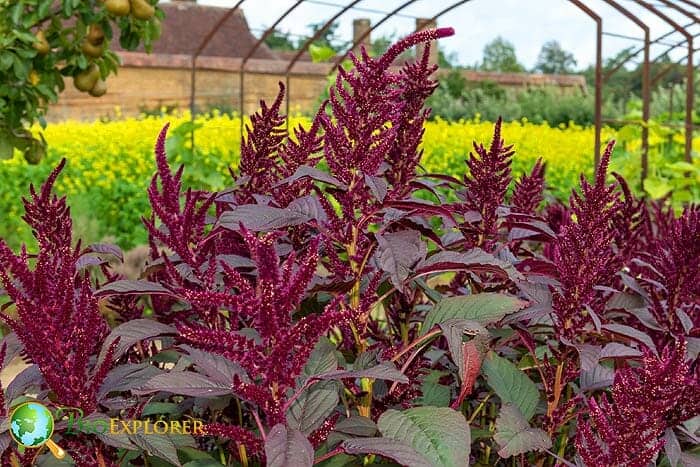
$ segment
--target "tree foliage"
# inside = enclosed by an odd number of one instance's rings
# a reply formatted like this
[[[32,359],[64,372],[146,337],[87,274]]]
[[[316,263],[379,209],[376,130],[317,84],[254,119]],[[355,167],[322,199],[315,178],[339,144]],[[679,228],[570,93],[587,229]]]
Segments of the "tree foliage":
[[[574,68],[577,64],[573,54],[563,49],[557,40],[552,40],[547,42],[543,45],[539,54],[537,62],[535,66],[535,71],[547,74],[566,74],[574,72]]]
[[[487,71],[510,72],[522,72],[526,70],[518,61],[514,45],[507,40],[499,36],[484,47],[483,54],[483,61],[481,67],[482,70]]]
[[[108,0],[104,1],[50,0],[0,0],[0,158],[11,157],[15,148],[21,150],[29,163],[37,163],[46,151],[46,143],[42,136],[35,137],[28,128],[37,121],[45,125],[44,117],[49,104],[57,101],[59,95],[65,88],[65,77],[72,77],[77,88],[98,98],[107,91],[106,77],[116,72],[120,63],[117,55],[111,49],[112,41],[117,40],[123,49],[132,50],[143,44],[147,51],[160,34],[160,21],[164,14],[153,6],[158,0]]]

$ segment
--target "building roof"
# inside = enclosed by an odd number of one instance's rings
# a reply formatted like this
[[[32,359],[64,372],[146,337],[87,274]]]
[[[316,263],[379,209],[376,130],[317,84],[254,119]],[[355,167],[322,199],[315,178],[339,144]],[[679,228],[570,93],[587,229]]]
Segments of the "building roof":
[[[184,1],[176,1],[168,3],[160,3],[159,7],[165,12],[165,18],[162,23],[162,34],[159,40],[154,41],[152,54],[169,54],[192,55],[212,29],[229,9]],[[258,40],[250,31],[243,12],[238,8],[219,29],[199,56],[228,57],[245,57]],[[275,59],[276,55],[263,43],[254,53],[253,58],[268,59]],[[123,50],[115,39],[112,44],[113,49],[118,52]],[[141,45],[137,51],[144,51]]]

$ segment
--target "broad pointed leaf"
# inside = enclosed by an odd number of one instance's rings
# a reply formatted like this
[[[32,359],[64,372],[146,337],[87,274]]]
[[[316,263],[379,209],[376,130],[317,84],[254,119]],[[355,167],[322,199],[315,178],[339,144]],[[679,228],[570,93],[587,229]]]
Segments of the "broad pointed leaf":
[[[431,256],[416,266],[416,270],[418,274],[422,274],[432,272],[439,272],[461,270],[495,274],[501,277],[510,279],[514,281],[518,281],[523,279],[522,274],[516,270],[512,264],[501,260],[490,254],[478,248],[476,248],[465,253],[450,251],[441,251]]]
[[[500,457],[505,458],[518,455],[535,450],[543,450],[551,448],[552,444],[551,440],[546,432],[538,428],[532,428],[517,407],[511,404],[504,404],[496,421],[496,431],[494,438],[501,448],[498,452]]]
[[[242,223],[249,231],[269,231],[302,224],[310,219],[308,216],[296,211],[289,209],[278,208],[265,205],[252,204],[239,206],[233,210],[222,213],[218,221],[218,225],[229,230],[238,231]]]
[[[100,288],[94,295],[98,297],[104,297],[114,295],[172,295],[172,292],[161,285],[157,283],[144,280],[118,280],[107,284]]]
[[[172,371],[168,373],[163,373],[155,376],[146,382],[142,387],[131,391],[136,394],[146,394],[163,391],[181,395],[185,395],[195,397],[209,397],[227,395],[232,394],[231,384],[224,385],[198,373],[187,371]]]
[[[508,360],[497,355],[495,352],[491,351],[486,356],[482,364],[482,372],[486,378],[489,386],[495,391],[503,403],[512,403],[519,409],[527,420],[533,417],[539,398],[539,392],[536,386],[530,378],[521,370]]]
[[[337,380],[347,378],[368,378],[379,379],[407,384],[409,382],[408,378],[395,367],[393,363],[389,362],[384,362],[376,366],[370,368],[359,370],[352,370],[348,371],[342,370],[338,370],[315,375],[314,378],[325,380]]]
[[[497,293],[481,293],[476,295],[457,296],[444,298],[429,311],[424,321],[421,334],[426,334],[435,325],[451,319],[458,319],[475,321],[484,326],[498,321],[508,314],[515,312],[525,307],[527,303],[515,297]]]
[[[300,395],[290,406],[287,412],[287,422],[290,427],[300,430],[304,434],[309,434],[322,425],[325,420],[333,411],[339,403],[339,395],[340,385],[335,381],[322,381],[313,384]]]
[[[267,436],[265,444],[265,452],[268,467],[312,467],[314,462],[314,451],[312,445],[302,433],[296,429],[284,427],[284,424],[276,424],[270,431]]]
[[[115,339],[120,338],[113,355],[113,359],[117,359],[133,345],[140,341],[168,334],[177,334],[177,329],[171,326],[148,319],[136,319],[125,322],[113,329],[106,339],[99,356],[98,362],[102,362]]]
[[[404,281],[408,278],[413,266],[425,256],[427,250],[419,232],[413,230],[393,232],[377,235],[378,247],[378,252],[377,261],[382,270],[389,274],[392,284],[399,290],[404,290]]]
[[[401,411],[391,409],[382,414],[378,421],[378,427],[384,438],[389,438],[406,443],[427,459],[432,465],[444,467],[462,467],[469,464],[470,447],[471,443],[470,429],[463,415],[449,408],[425,406],[413,408]]]
[[[356,455],[363,454],[376,454],[395,461],[403,465],[413,467],[436,467],[428,459],[413,448],[408,443],[388,438],[356,438],[344,441],[342,445],[343,450],[348,454]]]

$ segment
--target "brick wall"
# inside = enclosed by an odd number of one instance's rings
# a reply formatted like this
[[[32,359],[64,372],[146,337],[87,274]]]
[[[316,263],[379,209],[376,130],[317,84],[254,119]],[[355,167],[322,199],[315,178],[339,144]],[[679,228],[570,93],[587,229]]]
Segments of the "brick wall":
[[[144,110],[154,110],[162,106],[188,108],[190,101],[191,63],[189,55],[151,55],[134,52],[120,52],[123,64],[118,74],[108,79],[108,93],[98,99],[76,90],[68,78],[65,92],[61,95],[58,103],[51,106],[48,116],[49,121],[58,121],[68,119],[91,120],[98,118],[115,116],[115,108],[119,107],[123,115],[136,115]],[[239,109],[240,74],[241,58],[201,57],[197,61],[195,100],[196,106],[201,109],[213,106],[223,106],[234,109]],[[277,93],[279,81],[285,82],[287,62],[283,60],[250,59],[245,66],[244,85],[244,111],[248,114],[258,109],[260,99],[273,100]],[[328,82],[327,77],[332,65],[325,63],[297,62],[289,75],[291,110],[314,111]],[[546,86],[559,86],[563,91],[586,87],[582,76],[531,75],[527,74],[505,74],[464,71],[465,77],[472,81],[490,80],[509,87]]]

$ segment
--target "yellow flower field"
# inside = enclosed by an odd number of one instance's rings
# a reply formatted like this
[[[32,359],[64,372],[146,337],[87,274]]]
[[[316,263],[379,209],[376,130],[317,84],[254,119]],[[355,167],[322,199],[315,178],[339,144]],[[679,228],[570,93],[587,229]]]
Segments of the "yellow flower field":
[[[164,116],[147,116],[114,121],[85,123],[72,121],[49,125],[44,132],[49,148],[47,157],[37,166],[29,166],[19,154],[13,159],[0,162],[0,207],[3,213],[0,234],[14,244],[27,240],[30,231],[19,221],[22,210],[20,198],[26,194],[29,183],[39,184],[62,157],[68,158],[68,164],[57,185],[58,192],[67,194],[76,217],[75,226],[78,233],[94,241],[108,235],[125,247],[145,241],[144,233],[139,226],[140,216],[149,214],[145,190],[154,171],[152,150],[157,134],[166,122],[170,122],[169,156],[176,164],[185,163],[185,183],[197,188],[220,189],[229,184],[228,167],[237,165],[240,140],[240,119],[216,112],[196,117],[196,152],[192,152],[188,133],[190,116],[187,112]],[[539,156],[547,162],[547,180],[550,192],[559,197],[566,197],[582,172],[588,175],[592,172],[593,129],[574,125],[552,128],[547,125],[518,121],[503,124],[502,134],[507,144],[514,144],[516,152],[513,167],[514,177],[530,169]],[[494,123],[479,121],[448,122],[437,120],[426,123],[423,168],[428,172],[461,176],[465,169],[464,160],[468,155],[474,141],[490,144]],[[621,148],[614,157],[613,168],[635,180],[639,163],[634,155],[638,149],[633,143],[626,142],[628,152]],[[614,130],[605,128],[603,141],[616,137]],[[305,117],[294,117],[291,125],[309,124]],[[700,138],[695,138],[694,147],[700,152]],[[652,156],[657,163],[661,153]]]

